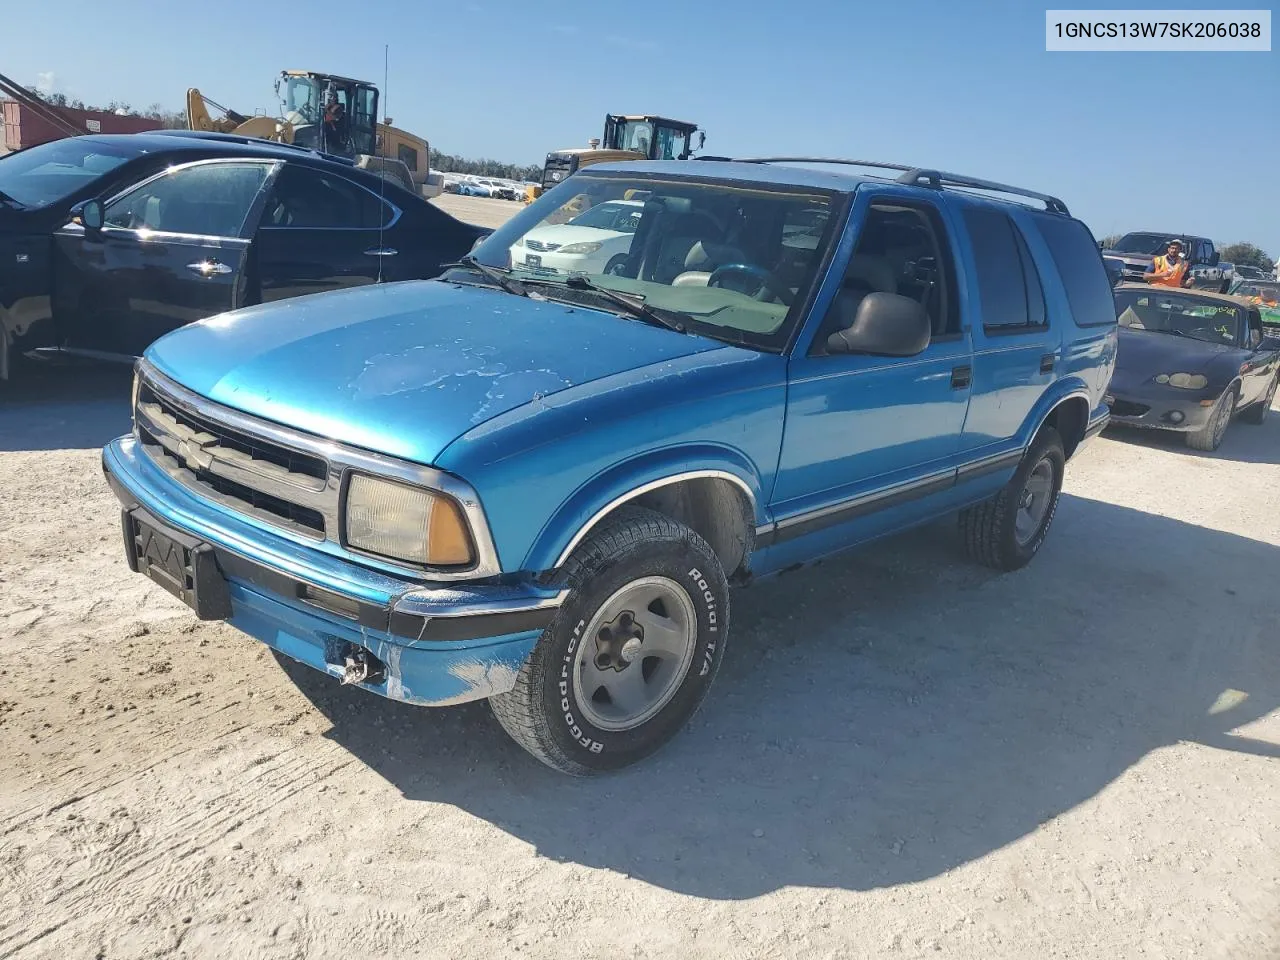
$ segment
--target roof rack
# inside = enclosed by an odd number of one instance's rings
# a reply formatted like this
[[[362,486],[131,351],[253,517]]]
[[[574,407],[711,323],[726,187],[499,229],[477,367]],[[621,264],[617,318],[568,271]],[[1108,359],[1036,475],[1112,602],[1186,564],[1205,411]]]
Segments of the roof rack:
[[[1001,193],[1033,199],[1044,203],[1046,211],[1069,215],[1069,211],[1064,202],[1053,196],[1001,183],[930,169],[889,162],[817,157],[765,157],[735,159],[738,163],[808,163],[841,165],[898,171],[902,174],[895,179],[898,183],[923,186],[939,189],[946,187],[955,187]],[[705,160],[729,160],[722,157],[699,157]]]

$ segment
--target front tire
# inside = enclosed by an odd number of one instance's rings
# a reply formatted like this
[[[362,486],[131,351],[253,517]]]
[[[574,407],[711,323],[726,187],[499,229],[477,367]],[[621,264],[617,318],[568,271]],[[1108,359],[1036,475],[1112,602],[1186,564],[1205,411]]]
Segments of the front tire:
[[[1187,446],[1193,449],[1205,452],[1213,452],[1219,448],[1227,431],[1234,410],[1235,394],[1233,388],[1227,388],[1213,407],[1205,426],[1198,430],[1186,433],[1185,437]]]
[[[713,550],[696,532],[655,511],[628,507],[581,545],[563,567],[571,593],[522,668],[513,690],[489,699],[495,717],[511,737],[536,758],[560,772],[582,776],[621,768],[649,756],[676,735],[699,708],[722,661],[729,622],[728,581]]]
[[[997,570],[1012,571],[1025,566],[1040,549],[1056,512],[1065,470],[1065,452],[1060,436],[1054,428],[1045,426],[1031,444],[1010,481],[995,496],[960,511],[959,522],[964,548],[971,559]]]

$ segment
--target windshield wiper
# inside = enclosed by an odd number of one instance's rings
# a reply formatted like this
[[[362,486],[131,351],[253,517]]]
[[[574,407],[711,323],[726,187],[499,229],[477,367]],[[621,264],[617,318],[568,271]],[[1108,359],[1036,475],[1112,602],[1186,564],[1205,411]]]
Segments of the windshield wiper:
[[[0,202],[6,202],[16,206],[22,206],[22,204],[11,196],[0,189]]]
[[[569,275],[562,281],[544,280],[540,278],[531,282],[544,283],[551,285],[563,285],[571,289],[586,290],[599,294],[616,306],[620,307],[635,319],[658,325],[682,334],[687,332],[687,328],[682,322],[663,315],[645,303],[642,298],[626,294],[601,285],[593,281],[586,274],[574,273]]]
[[[459,268],[475,270],[506,292],[519,296],[528,297],[529,293],[523,284],[508,277],[502,270],[480,262],[471,255],[467,255],[457,262],[443,265],[441,269]]]

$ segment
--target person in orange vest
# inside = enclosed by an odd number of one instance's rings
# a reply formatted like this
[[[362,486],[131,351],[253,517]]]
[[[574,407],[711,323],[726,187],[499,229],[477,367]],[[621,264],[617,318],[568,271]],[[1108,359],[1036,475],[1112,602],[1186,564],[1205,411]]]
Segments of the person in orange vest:
[[[1150,270],[1145,273],[1144,278],[1149,284],[1173,287],[1190,287],[1192,278],[1188,262],[1182,255],[1183,243],[1177,239],[1173,239],[1168,242],[1165,254],[1155,256]]]

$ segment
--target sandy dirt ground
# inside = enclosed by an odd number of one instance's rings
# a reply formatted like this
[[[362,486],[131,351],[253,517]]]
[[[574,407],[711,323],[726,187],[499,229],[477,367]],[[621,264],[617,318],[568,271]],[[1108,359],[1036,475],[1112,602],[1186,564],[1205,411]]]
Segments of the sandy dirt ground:
[[[450,194],[443,194],[432,201],[445,211],[462,220],[491,228],[499,227],[510,217],[524,208],[524,204],[520,202]]]
[[[98,447],[128,427],[126,370],[79,368],[36,373],[0,393],[0,957],[475,958],[1099,958],[1280,958],[1280,682],[1275,595],[1280,548],[1280,416],[1261,427],[1234,424],[1218,455],[1195,455],[1176,440],[1120,434],[1097,439],[1071,463],[1061,508],[1043,552],[1027,570],[1001,577],[962,560],[952,524],[942,523],[735,593],[733,635],[717,685],[690,729],[650,762],[612,777],[581,782],[551,773],[508,741],[482,703],[437,712],[391,704],[274,657],[261,645],[223,625],[199,623],[177,602],[125,568],[116,503],[100,477]]]

